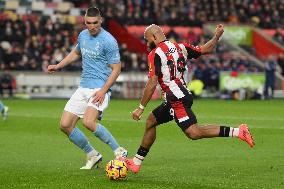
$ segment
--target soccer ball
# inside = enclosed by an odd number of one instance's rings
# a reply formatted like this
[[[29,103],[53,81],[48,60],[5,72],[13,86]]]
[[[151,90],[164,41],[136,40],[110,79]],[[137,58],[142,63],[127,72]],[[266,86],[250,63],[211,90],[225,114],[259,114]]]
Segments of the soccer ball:
[[[106,173],[107,177],[111,180],[122,180],[126,178],[128,171],[126,164],[124,161],[116,160],[112,160],[108,162],[106,166]]]

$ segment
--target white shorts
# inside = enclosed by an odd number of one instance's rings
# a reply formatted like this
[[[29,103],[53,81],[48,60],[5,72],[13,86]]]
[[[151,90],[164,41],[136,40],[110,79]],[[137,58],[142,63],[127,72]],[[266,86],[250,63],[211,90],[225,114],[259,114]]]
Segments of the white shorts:
[[[93,108],[98,110],[98,111],[102,112],[107,108],[110,98],[111,93],[109,92],[105,94],[105,97],[103,103],[100,105],[97,104],[99,103],[92,103],[93,97],[92,99],[92,95],[97,91],[101,89],[100,88],[92,89],[87,88],[83,88],[79,87],[71,97],[65,106],[64,110],[71,113],[76,115],[82,119],[87,108],[88,107],[93,107]]]

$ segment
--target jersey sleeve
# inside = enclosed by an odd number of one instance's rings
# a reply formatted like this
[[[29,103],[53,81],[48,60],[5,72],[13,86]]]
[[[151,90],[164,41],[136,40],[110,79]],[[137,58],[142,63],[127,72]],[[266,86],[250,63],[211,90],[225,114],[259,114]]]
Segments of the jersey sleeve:
[[[108,63],[111,64],[115,64],[120,63],[120,56],[118,44],[116,40],[114,39],[113,39],[109,41],[105,44],[106,52],[106,58]]]
[[[149,78],[155,75],[158,76],[160,76],[161,72],[161,59],[158,54],[154,53],[154,51],[152,51],[148,56],[148,65],[149,69],[148,76]]]
[[[80,43],[78,42],[75,47],[77,52],[81,53]]]
[[[187,53],[187,58],[190,59],[194,58],[195,59],[199,57],[200,55],[201,57],[201,48],[198,46],[194,46],[190,44],[186,43],[182,43],[182,44],[185,48]]]
[[[81,32],[78,36],[77,43],[75,47],[77,52],[80,53],[81,53],[80,40],[80,36]]]

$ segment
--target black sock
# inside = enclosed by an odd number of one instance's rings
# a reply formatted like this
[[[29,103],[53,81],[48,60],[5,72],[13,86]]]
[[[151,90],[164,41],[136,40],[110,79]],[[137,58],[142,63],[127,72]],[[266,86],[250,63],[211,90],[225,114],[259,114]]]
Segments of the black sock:
[[[146,156],[149,151],[149,150],[145,148],[142,146],[140,146],[137,152],[138,155],[141,156],[146,157]]]
[[[221,137],[229,137],[230,127],[224,126],[220,126],[220,130],[219,135]]]

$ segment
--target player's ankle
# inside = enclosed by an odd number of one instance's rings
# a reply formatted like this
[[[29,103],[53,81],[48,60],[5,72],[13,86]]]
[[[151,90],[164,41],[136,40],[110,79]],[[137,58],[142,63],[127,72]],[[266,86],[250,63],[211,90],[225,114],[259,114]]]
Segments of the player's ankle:
[[[141,156],[137,154],[136,154],[133,159],[133,163],[138,166],[140,166],[141,165],[143,160],[144,160],[145,157]]]
[[[239,135],[239,128],[236,128],[230,127],[230,131],[229,136],[232,137],[237,137],[238,139]]]
[[[94,156],[98,156],[100,153],[97,151],[95,150],[90,151],[92,152],[87,153],[87,157],[89,157],[89,158]]]

